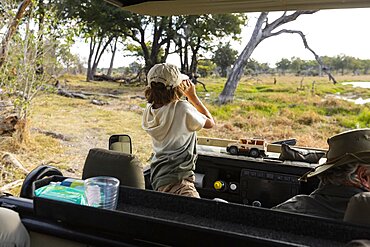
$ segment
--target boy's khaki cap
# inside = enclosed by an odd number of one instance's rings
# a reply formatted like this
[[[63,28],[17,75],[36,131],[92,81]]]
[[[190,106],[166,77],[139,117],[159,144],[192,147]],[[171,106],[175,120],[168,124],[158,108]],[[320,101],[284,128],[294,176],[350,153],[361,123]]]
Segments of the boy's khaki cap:
[[[304,178],[315,176],[331,168],[331,167],[335,167],[356,162],[366,164],[370,164],[370,128],[363,129],[357,129],[348,131],[335,135],[327,139],[329,149],[326,155],[327,161],[323,164],[315,168],[315,170],[308,173],[304,175],[301,179],[306,179]]]
[[[162,64],[157,64],[152,67],[149,71],[147,75],[147,78],[148,86],[151,87],[151,82],[158,82],[162,83],[167,87],[175,87],[179,85],[183,80],[186,80],[190,78],[186,75],[181,73],[177,66],[171,64],[165,63],[160,63]]]

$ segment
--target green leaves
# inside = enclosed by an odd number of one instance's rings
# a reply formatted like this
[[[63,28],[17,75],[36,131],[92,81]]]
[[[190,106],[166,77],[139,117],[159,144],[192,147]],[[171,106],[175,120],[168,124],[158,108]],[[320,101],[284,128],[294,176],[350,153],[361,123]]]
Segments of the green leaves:
[[[221,71],[221,75],[222,77],[226,77],[226,72],[227,68],[233,64],[235,62],[238,51],[235,50],[231,48],[230,43],[225,44],[227,45],[219,45],[217,50],[216,50],[212,59],[212,61],[218,65],[220,67]]]

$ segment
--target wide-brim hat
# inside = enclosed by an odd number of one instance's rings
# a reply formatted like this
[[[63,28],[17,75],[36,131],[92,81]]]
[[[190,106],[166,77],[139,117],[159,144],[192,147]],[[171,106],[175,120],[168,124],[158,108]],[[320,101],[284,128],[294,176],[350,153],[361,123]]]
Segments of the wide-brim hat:
[[[328,138],[327,143],[328,141],[329,148],[326,155],[327,161],[323,164],[318,166],[312,171],[304,175],[301,179],[304,179],[315,176],[331,168],[343,165],[357,162],[366,164],[366,163],[370,164],[370,128],[363,129],[357,129],[344,132],[341,133]]]
[[[153,66],[149,71],[147,75],[147,79],[148,85],[150,88],[152,82],[157,82],[162,83],[167,87],[173,87],[171,88],[178,86],[184,80],[186,80],[190,78],[186,75],[181,73],[177,66],[172,64],[165,63],[161,63]]]

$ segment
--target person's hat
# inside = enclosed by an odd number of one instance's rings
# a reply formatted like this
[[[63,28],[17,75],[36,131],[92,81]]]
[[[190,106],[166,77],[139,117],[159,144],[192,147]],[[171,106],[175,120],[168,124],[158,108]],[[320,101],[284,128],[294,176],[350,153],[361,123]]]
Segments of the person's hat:
[[[181,73],[177,66],[171,64],[165,63],[160,63],[162,64],[157,64],[152,67],[149,71],[147,75],[147,78],[148,86],[151,87],[151,82],[158,82],[162,83],[167,87],[175,87],[179,85],[183,80],[186,80],[190,78],[186,75]]]
[[[304,179],[310,177],[315,176],[331,168],[331,167],[335,167],[356,162],[367,164],[370,164],[370,128],[366,128],[364,129],[357,129],[348,131],[335,135],[331,137],[327,140],[329,147],[326,155],[327,161],[323,164],[315,168],[315,170],[308,173],[304,175],[301,179]]]

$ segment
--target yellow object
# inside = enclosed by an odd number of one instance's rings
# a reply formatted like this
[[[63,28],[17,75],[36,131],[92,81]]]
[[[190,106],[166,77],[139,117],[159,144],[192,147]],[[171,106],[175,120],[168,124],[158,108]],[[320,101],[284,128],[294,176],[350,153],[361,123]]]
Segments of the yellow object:
[[[224,182],[220,181],[215,181],[214,183],[214,187],[216,190],[220,190],[224,188]]]

